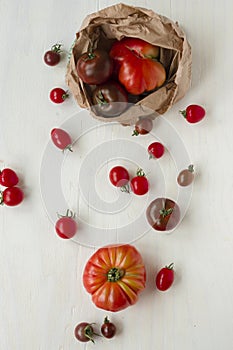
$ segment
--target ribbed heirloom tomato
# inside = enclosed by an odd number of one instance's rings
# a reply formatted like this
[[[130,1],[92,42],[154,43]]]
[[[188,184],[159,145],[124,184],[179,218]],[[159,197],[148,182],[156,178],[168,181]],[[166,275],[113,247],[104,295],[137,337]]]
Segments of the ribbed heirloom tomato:
[[[138,299],[138,293],[142,291],[145,287],[146,277],[145,267],[141,256],[134,246],[127,244],[111,245],[100,248],[94,253],[88,261],[84,269],[83,278],[83,283],[85,288],[92,296],[92,300],[97,307],[106,310],[114,312],[124,309],[131,305],[135,304]]]

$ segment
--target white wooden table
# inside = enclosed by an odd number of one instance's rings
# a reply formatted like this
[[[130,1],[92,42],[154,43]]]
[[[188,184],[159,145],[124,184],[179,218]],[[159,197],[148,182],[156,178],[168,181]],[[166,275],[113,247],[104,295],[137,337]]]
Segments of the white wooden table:
[[[189,209],[180,226],[170,235],[163,236],[150,231],[134,243],[144,258],[147,271],[147,286],[136,305],[118,313],[111,314],[94,307],[81,282],[83,266],[95,249],[58,238],[44,208],[41,197],[39,179],[44,151],[52,128],[61,125],[71,116],[81,111],[72,97],[60,106],[53,105],[48,98],[49,90],[56,86],[65,87],[64,77],[66,64],[66,58],[55,69],[45,66],[42,59],[44,52],[59,40],[68,51],[84,17],[89,14],[116,2],[99,0],[56,2],[50,0],[35,2],[27,0],[12,1],[0,0],[0,22],[1,44],[0,67],[1,119],[0,136],[0,167],[8,166],[14,168],[19,173],[26,197],[22,205],[16,208],[0,207],[0,350],[41,350],[108,349],[112,346],[116,349],[201,350],[231,349],[233,345],[233,277],[232,198],[233,194],[232,131],[233,126],[232,109],[233,90],[232,79],[233,6],[230,0],[217,1],[158,0],[124,1],[128,4],[150,8],[178,22],[186,32],[193,51],[193,74],[191,90],[164,117],[179,134],[196,168],[197,174]],[[74,326],[81,321],[95,322],[98,328],[107,313],[119,330],[113,340],[96,339],[96,345],[78,343],[73,335]],[[176,280],[172,288],[166,293],[159,293],[154,286],[155,275],[159,268],[171,262],[175,262]],[[206,107],[207,117],[199,124],[191,126],[178,116],[178,111],[191,103],[197,103]],[[166,158],[162,164],[169,172],[171,162]],[[72,189],[64,185],[66,193],[72,201]]]

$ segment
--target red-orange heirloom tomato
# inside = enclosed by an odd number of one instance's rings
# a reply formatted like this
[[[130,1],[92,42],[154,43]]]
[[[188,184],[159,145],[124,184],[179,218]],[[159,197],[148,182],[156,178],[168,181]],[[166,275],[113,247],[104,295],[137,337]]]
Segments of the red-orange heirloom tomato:
[[[84,269],[83,278],[83,283],[85,288],[92,296],[92,300],[97,307],[109,311],[116,312],[126,308],[131,305],[135,304],[138,299],[138,293],[142,291],[145,287],[146,277],[145,267],[141,256],[134,246],[127,244],[117,244],[115,245],[111,245],[100,248],[94,253],[88,261]]]

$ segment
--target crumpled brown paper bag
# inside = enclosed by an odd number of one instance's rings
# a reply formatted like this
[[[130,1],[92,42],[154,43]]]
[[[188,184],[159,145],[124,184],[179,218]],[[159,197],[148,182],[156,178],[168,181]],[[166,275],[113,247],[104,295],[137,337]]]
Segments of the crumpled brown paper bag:
[[[119,3],[87,16],[83,22],[80,30],[76,35],[76,39],[72,49],[70,60],[67,68],[66,81],[69,88],[80,106],[84,108],[91,108],[91,102],[90,91],[86,85],[79,79],[76,69],[76,62],[80,55],[88,50],[90,46],[110,50],[112,44],[116,39],[120,40],[124,37],[136,37],[144,40],[150,43],[161,47],[160,54],[160,60],[166,68],[167,73],[167,77],[166,81],[162,87],[148,95],[118,117],[108,118],[92,114],[95,118],[105,121],[118,121],[123,124],[134,124],[139,116],[144,116],[149,114],[153,111],[153,117],[163,114],[176,102],[184,96],[190,85],[191,77],[191,48],[186,38],[185,34],[178,24],[165,17],[145,8],[134,7]]]

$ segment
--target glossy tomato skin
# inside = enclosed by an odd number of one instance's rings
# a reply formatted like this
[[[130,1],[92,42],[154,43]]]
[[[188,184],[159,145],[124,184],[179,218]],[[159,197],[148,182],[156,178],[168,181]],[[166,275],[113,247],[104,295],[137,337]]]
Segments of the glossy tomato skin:
[[[50,99],[53,103],[60,104],[64,102],[68,96],[68,94],[64,89],[57,87],[53,89],[50,92]]]
[[[62,150],[69,149],[71,152],[72,150],[71,146],[72,142],[70,135],[64,130],[59,128],[55,128],[51,130],[51,137],[52,141],[56,147]]]
[[[189,105],[184,111],[180,111],[180,112],[188,122],[193,124],[194,123],[200,122],[205,116],[205,109],[201,106],[193,104],[194,105]]]
[[[150,156],[150,158],[154,158],[158,159],[162,157],[164,153],[165,150],[163,145],[162,144],[158,142],[153,142],[155,143],[151,143],[148,147],[148,152]]]
[[[16,186],[12,186],[14,187],[6,188],[2,193],[2,203],[8,206],[16,206],[20,204],[23,201],[24,197],[23,191],[18,187]]]
[[[80,56],[77,62],[76,67],[78,75],[83,82],[92,85],[96,85],[101,84],[105,82],[109,79],[112,74],[113,70],[113,62],[112,60],[106,51],[97,49],[93,51],[85,53]]]
[[[191,185],[194,179],[194,169],[193,165],[188,165],[190,166],[186,169],[184,169],[178,174],[177,181],[178,184],[183,187]]]
[[[156,287],[161,291],[165,291],[169,289],[173,283],[174,281],[174,272],[173,265],[174,265],[173,263],[161,269],[156,276],[156,281],[155,279],[156,285]]]
[[[152,228],[158,231],[168,231],[174,229],[178,224],[180,220],[180,211],[179,207],[176,203],[176,202],[168,198],[158,198],[151,202],[147,209],[146,213],[147,219]]]
[[[104,322],[101,327],[101,332],[104,337],[109,339],[114,337],[116,333],[116,327],[113,323],[109,321],[107,317],[106,316]]]
[[[166,72],[164,66],[154,58],[158,58],[159,52],[159,48],[150,44],[149,43],[137,38],[123,38],[123,39],[114,43],[111,49],[110,54],[117,68],[118,78],[122,85],[124,85],[126,89],[130,94],[139,95],[147,91],[150,91],[163,85],[166,79]]]
[[[132,136],[145,135],[149,133],[153,128],[153,122],[150,118],[144,117],[145,118],[141,118],[136,122],[134,131],[133,132]]]
[[[146,177],[144,176],[137,176],[133,178],[130,183],[131,188],[134,194],[139,195],[144,195],[148,192],[149,188],[149,183]]]
[[[73,238],[76,233],[77,229],[77,224],[75,220],[71,217],[61,217],[61,218],[57,220],[55,227],[56,232],[60,238],[67,239]]]
[[[44,61],[47,65],[52,66],[53,66],[57,65],[60,61],[61,46],[63,46],[60,44],[56,44],[52,46],[51,50],[45,52],[44,57]]]
[[[6,168],[1,171],[0,172],[0,184],[5,187],[12,187],[17,185],[19,181],[19,179],[17,175],[14,170],[13,170],[9,168]]]
[[[115,166],[110,170],[109,175],[110,182],[116,187],[121,187],[126,185],[129,181],[129,175],[128,170],[121,166]]]
[[[124,88],[118,83],[114,81],[109,81],[96,87],[97,88],[93,91],[92,100],[94,107],[95,112],[105,117],[114,117],[120,115],[124,111],[125,111],[128,106],[128,97],[126,92]]]
[[[74,332],[75,338],[81,342],[86,342],[91,341],[94,343],[93,337],[94,331],[92,325],[86,322],[80,322],[75,328]]]
[[[83,283],[85,288],[92,296],[92,300],[97,307],[109,311],[116,312],[126,308],[131,305],[135,304],[138,299],[138,294],[145,288],[146,276],[145,267],[141,255],[132,245],[126,244],[117,244],[100,248],[94,253],[88,261],[84,269],[83,276]]]

